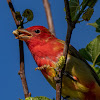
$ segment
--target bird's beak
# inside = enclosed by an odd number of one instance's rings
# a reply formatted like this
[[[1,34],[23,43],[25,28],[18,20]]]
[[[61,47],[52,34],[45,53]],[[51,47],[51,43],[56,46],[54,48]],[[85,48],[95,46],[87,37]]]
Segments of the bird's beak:
[[[16,37],[14,38],[21,40],[25,40],[23,41],[28,40],[32,37],[32,34],[28,31],[25,29],[15,29],[17,30],[13,31],[13,33]]]

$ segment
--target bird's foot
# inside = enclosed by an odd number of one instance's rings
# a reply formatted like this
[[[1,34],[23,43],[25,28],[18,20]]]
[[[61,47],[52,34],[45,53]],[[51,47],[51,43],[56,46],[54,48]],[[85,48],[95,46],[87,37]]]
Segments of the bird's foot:
[[[35,68],[35,70],[43,70],[49,68],[51,68],[50,65],[43,65],[43,66]]]

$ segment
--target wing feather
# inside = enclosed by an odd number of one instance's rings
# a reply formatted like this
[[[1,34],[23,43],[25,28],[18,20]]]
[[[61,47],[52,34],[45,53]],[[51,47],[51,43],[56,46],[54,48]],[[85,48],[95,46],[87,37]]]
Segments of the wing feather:
[[[90,69],[92,74],[99,85],[100,87],[100,80],[98,76],[94,70],[88,63],[80,54],[72,45],[69,45],[69,51],[68,51],[70,55],[71,55],[81,60],[87,64],[89,69]]]
[[[69,48],[69,49],[68,53],[72,56],[76,57],[76,58],[81,60],[85,63],[86,63],[91,72],[98,84],[100,87],[100,80],[98,76],[94,70],[88,63],[80,54],[70,43]],[[62,40],[58,39],[59,42],[63,44],[66,43]]]

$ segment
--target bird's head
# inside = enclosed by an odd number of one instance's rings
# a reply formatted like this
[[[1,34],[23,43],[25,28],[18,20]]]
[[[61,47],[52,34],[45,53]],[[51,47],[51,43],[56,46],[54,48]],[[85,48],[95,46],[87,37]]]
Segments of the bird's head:
[[[31,27],[30,27],[26,29],[17,29],[14,31],[13,32],[13,33],[16,37],[16,39],[23,40],[26,42],[32,40],[37,39],[41,39],[46,40],[49,36],[49,38],[52,37],[53,39],[54,35],[50,33],[48,29],[42,26],[33,26]]]

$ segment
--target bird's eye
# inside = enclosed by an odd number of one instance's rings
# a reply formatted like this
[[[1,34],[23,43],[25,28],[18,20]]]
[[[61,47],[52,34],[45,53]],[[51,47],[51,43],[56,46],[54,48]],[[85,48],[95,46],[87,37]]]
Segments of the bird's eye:
[[[40,30],[35,30],[35,33],[40,33]]]

